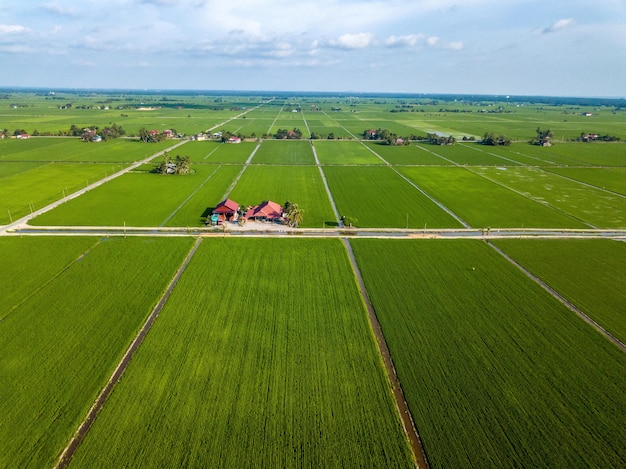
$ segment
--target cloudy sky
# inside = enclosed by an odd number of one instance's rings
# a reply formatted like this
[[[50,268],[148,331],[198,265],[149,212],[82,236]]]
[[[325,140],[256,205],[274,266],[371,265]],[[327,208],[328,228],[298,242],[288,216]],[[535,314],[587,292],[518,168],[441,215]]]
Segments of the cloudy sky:
[[[512,94],[626,97],[626,0],[213,0],[52,0],[20,2],[0,0],[0,86],[159,89],[249,90]]]

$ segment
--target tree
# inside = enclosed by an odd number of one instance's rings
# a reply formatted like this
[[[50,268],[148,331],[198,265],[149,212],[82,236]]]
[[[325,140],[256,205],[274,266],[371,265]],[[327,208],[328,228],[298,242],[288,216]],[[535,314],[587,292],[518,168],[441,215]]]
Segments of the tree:
[[[342,215],[341,220],[344,226],[353,227],[353,225],[357,223],[358,221],[358,219],[352,216],[343,216]]]
[[[289,226],[294,227],[298,227],[303,220],[303,216],[304,212],[296,203],[292,203],[288,201],[283,205],[283,212],[285,217],[288,221]]]
[[[542,131],[540,127],[537,127],[536,132],[536,138],[529,142],[534,145],[547,146],[551,146],[551,139],[553,135],[550,129]]]
[[[167,151],[163,153],[163,160],[159,162],[159,163],[154,170],[155,173],[160,174],[166,174],[168,173],[168,169],[171,165],[172,163],[172,159],[168,152]]]
[[[139,134],[140,140],[147,143],[148,141],[149,143],[149,132],[145,127],[141,127],[139,130]]]
[[[190,158],[188,155],[183,156],[177,155],[174,162],[176,166],[175,174],[187,174],[191,172],[190,165],[191,165]]]

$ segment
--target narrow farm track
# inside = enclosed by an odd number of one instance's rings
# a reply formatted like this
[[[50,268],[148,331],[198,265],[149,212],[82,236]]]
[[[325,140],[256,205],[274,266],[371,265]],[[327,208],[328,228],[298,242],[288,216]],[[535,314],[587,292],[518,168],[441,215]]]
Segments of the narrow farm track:
[[[349,240],[344,238],[343,242],[345,246],[354,272],[358,283],[360,292],[368,311],[368,316],[389,381],[396,406],[399,415],[415,461],[417,468],[429,468],[429,463],[418,432],[409,409],[385,339],[374,309],[369,299],[362,276]]]
[[[591,318],[581,310],[552,288],[538,277],[533,274],[520,264],[505,253],[499,248],[492,243],[488,242],[486,243],[504,258],[524,273],[529,278],[542,287],[547,292],[556,299],[577,315],[584,321],[621,349],[622,351],[626,352],[626,345]]]
[[[92,425],[106,401],[108,397],[130,363],[134,354],[140,346],[157,318],[186,268],[200,245],[202,238],[198,238],[189,252],[168,286],[165,292],[133,340],[114,371],[89,410],[85,418],[80,425],[59,457],[55,465],[55,469],[62,469],[68,466],[72,457]]]
[[[319,160],[315,147],[311,139],[311,146],[315,161],[320,173],[326,192],[339,226],[341,223],[340,216],[333,197],[324,172]]]

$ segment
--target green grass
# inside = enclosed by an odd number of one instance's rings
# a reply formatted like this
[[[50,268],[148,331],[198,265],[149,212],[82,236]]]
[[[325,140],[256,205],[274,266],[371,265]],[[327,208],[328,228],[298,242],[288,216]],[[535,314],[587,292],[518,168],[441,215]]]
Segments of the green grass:
[[[56,277],[50,272],[51,281],[36,291],[0,322],[0,396],[0,467],[51,467],[95,399],[141,324],[164,290],[191,243],[189,239],[118,238],[94,244],[82,259]],[[64,247],[55,264],[62,264],[72,255]],[[83,242],[65,240],[69,246],[73,243],[77,253],[83,249]],[[42,256],[43,261],[55,255],[48,253]],[[52,242],[48,248],[53,250],[57,242]]]
[[[626,243],[608,240],[584,240],[578,239],[556,240],[498,240],[493,242],[526,268],[561,294],[619,339],[626,344],[626,290],[620,286],[626,285]]]
[[[355,217],[358,221],[354,224],[360,227],[405,228],[407,224],[411,228],[423,228],[426,224],[427,228],[460,227],[459,223],[433,202],[388,167],[350,167],[328,166],[323,169],[340,216]]]
[[[324,223],[328,226],[337,223],[317,166],[256,166],[252,165],[247,168],[229,196],[233,200],[243,205],[255,205],[269,199],[282,205],[286,200],[297,204],[304,211],[302,227],[322,227]]]
[[[547,206],[524,196],[482,177],[466,168],[454,167],[428,168],[404,167],[400,170],[423,189],[471,225],[478,228],[496,227],[505,228],[585,228],[584,224],[577,220]]]
[[[122,467],[126,466],[159,467],[412,467],[412,462],[368,321],[343,245],[337,240],[306,240],[306,250],[299,239],[219,239],[204,240],[142,346],[72,461],[71,467]]]
[[[259,148],[252,159],[252,163],[259,164],[315,164],[315,161],[310,142],[299,140],[265,140]]]
[[[207,208],[213,204],[217,204],[240,170],[239,166],[223,166],[207,164],[192,165],[193,174],[176,176],[170,175],[160,175],[147,172],[126,174],[107,183],[34,219],[31,224],[42,225],[123,226],[159,226],[176,222],[183,226],[199,226]]]
[[[383,165],[384,162],[360,143],[348,141],[314,141],[314,146],[319,160],[321,164],[354,165]]]
[[[626,393],[626,355],[557,301],[483,242],[464,240],[420,241],[358,240],[351,241],[370,296],[381,324],[409,405],[432,467],[620,467],[626,464]]]

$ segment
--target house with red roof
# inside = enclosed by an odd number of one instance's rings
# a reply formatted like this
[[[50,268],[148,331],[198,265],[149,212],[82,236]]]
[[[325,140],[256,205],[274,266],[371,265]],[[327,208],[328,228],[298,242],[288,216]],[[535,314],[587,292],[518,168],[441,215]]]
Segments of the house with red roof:
[[[236,221],[238,217],[239,204],[231,199],[226,199],[218,204],[212,212],[211,223],[214,224],[219,224],[225,221]]]
[[[276,202],[270,201],[265,201],[258,205],[249,207],[245,215],[245,218],[260,221],[279,221],[282,217],[282,206]]]

